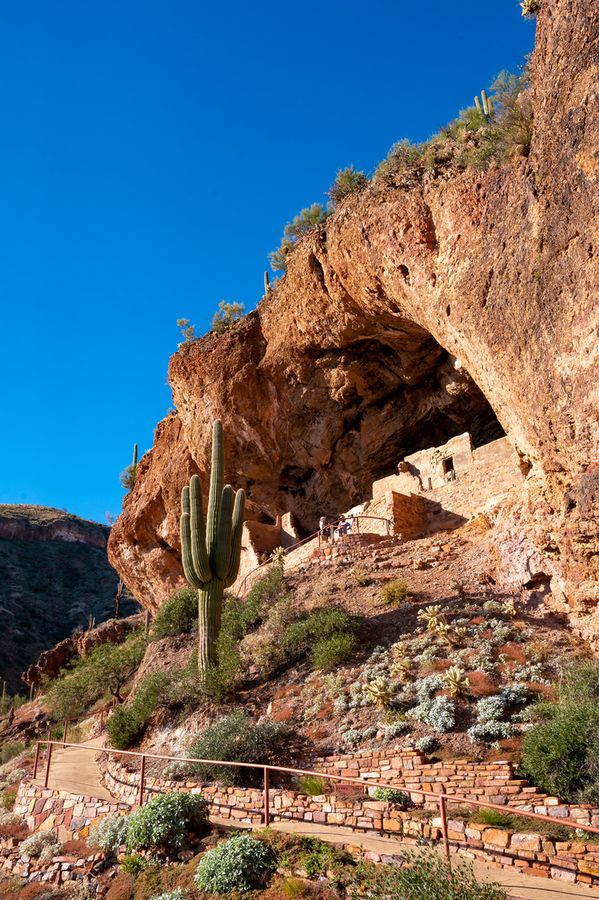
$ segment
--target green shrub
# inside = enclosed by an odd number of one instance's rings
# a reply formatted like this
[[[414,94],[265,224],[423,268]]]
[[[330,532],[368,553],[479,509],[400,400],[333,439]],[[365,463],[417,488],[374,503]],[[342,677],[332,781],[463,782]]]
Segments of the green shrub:
[[[398,176],[403,176],[418,169],[421,165],[422,155],[422,150],[420,146],[413,144],[408,139],[403,139],[393,145],[386,159],[379,164],[375,172],[374,178],[374,182],[393,183]]]
[[[120,706],[116,707],[107,722],[107,732],[111,745],[117,749],[126,749],[138,741],[143,734],[151,715],[162,703],[168,699],[168,694],[173,682],[173,675],[163,671],[158,671],[145,676],[139,685],[131,702]]]
[[[184,900],[188,896],[188,892],[182,888],[176,888],[176,889],[159,894],[161,895],[156,895],[151,898],[151,900]]]
[[[151,866],[155,866],[156,862],[139,854],[126,854],[122,859],[120,864],[123,871],[136,879],[143,870]]]
[[[321,204],[315,202],[311,207],[305,208],[289,223],[285,227],[282,242],[279,248],[270,254],[270,261],[273,271],[285,271],[287,264],[287,255],[301,237],[308,233],[320,224],[325,222],[327,218],[327,212]]]
[[[383,588],[382,594],[383,600],[386,604],[400,606],[408,597],[410,592],[407,583],[404,581],[399,580],[397,581],[392,581]]]
[[[389,803],[393,808],[401,810],[407,810],[413,806],[410,795],[404,791],[388,788],[376,788],[373,792],[374,799]]]
[[[125,846],[129,827],[129,815],[109,816],[90,829],[89,842],[91,846],[97,845],[106,852],[116,852],[120,847]]]
[[[47,701],[53,715],[59,719],[79,717],[108,691],[114,697],[121,701],[121,691],[138,668],[145,653],[146,645],[144,635],[139,631],[128,636],[121,644],[105,644],[97,646],[84,658],[76,660],[70,668],[62,670],[58,679],[52,682],[47,693]]]
[[[151,637],[153,641],[169,636],[173,636],[192,632],[197,628],[198,616],[198,593],[196,589],[189,587],[184,587],[175,591],[159,609],[152,624]]]
[[[0,804],[4,810],[11,811],[14,807],[16,801],[17,791],[17,786],[9,786],[0,792]]]
[[[300,849],[298,861],[299,867],[305,871],[309,878],[321,874],[325,874],[337,861],[337,855],[333,847],[326,843],[310,836],[302,836],[299,841]]]
[[[304,775],[299,779],[298,788],[299,792],[311,796],[320,796],[324,794],[325,790],[325,782],[322,777],[315,775]]]
[[[189,832],[200,835],[206,830],[208,822],[208,805],[204,799],[196,795],[175,792],[157,796],[147,803],[130,814],[126,845],[128,852],[146,850],[167,853],[179,850],[184,846]]]
[[[361,621],[356,617],[351,615],[341,608],[332,607],[317,610],[290,624],[285,630],[282,636],[282,644],[292,657],[297,657],[308,651],[314,642],[330,638],[339,633],[356,634]]]
[[[0,765],[3,765],[20,754],[26,749],[26,745],[22,742],[16,741],[18,742],[7,742],[2,744],[0,748]]]
[[[328,638],[317,641],[312,648],[310,655],[310,661],[313,668],[322,671],[330,671],[353,657],[355,653],[357,642],[356,635],[349,633],[343,633],[339,632]]]
[[[350,194],[358,192],[362,190],[368,185],[369,181],[365,173],[361,171],[356,171],[353,165],[350,166],[337,172],[335,181],[327,193],[333,206],[337,204],[344,198]]]
[[[219,308],[213,317],[212,322],[212,332],[219,334],[223,334],[230,329],[234,322],[243,317],[245,312],[245,308],[244,304],[235,302],[231,303],[222,300],[219,304]]]
[[[557,796],[566,801],[599,803],[599,664],[594,661],[588,661],[574,666],[567,672],[563,682],[557,689],[555,703],[541,703],[529,708],[529,714],[537,723],[524,738],[521,765],[523,773],[546,792]]]
[[[249,763],[274,764],[282,764],[287,758],[287,747],[289,736],[286,728],[281,724],[266,720],[254,724],[250,717],[241,710],[235,710],[225,718],[208,728],[193,745],[188,755],[193,758],[208,760],[236,761]],[[261,769],[203,764],[191,766],[191,771],[203,779],[210,779],[226,785],[252,785],[261,783],[263,774]]]
[[[348,875],[345,883],[352,891],[371,900],[389,900],[394,897],[403,900],[508,900],[508,893],[497,883],[481,883],[477,881],[471,864],[452,859],[451,865],[437,852],[431,850],[420,854],[405,854],[408,865],[400,868],[388,865],[374,865],[370,863],[359,863]]]
[[[483,824],[497,828],[501,828],[509,830],[514,830],[515,821],[516,817],[491,809],[479,808],[475,815],[469,820],[475,823]],[[528,820],[528,827],[536,827],[536,822],[534,823]]]
[[[260,886],[275,867],[275,858],[270,848],[260,841],[248,835],[238,834],[209,851],[201,859],[196,870],[195,883],[200,890],[212,893],[222,894],[234,891],[247,892]]]

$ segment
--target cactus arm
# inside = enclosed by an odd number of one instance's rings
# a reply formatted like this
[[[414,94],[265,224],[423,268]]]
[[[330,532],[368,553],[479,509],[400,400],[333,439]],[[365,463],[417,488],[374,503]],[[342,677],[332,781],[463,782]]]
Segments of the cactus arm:
[[[211,474],[206,534],[206,545],[209,559],[213,559],[213,549],[216,544],[218,532],[218,517],[221,498],[224,482],[224,460],[222,423],[217,419],[213,425]]]
[[[212,568],[217,579],[223,580],[228,572],[231,552],[231,543],[232,515],[234,500],[234,493],[231,485],[226,485],[223,489],[220,502],[217,541],[212,554],[211,561]]]
[[[231,552],[228,571],[225,578],[225,587],[229,587],[234,583],[238,576],[242,544],[242,536],[244,521],[245,492],[240,489],[236,493],[232,519]]]
[[[193,565],[193,561],[191,555],[191,531],[190,516],[188,512],[182,512],[180,520],[181,547],[182,551],[182,563],[186,579],[194,587],[201,588],[203,583],[198,576]]]
[[[211,580],[212,574],[206,550],[206,541],[201,484],[199,476],[195,475],[190,479],[189,492],[191,534],[191,546],[190,551],[194,569],[202,583]]]

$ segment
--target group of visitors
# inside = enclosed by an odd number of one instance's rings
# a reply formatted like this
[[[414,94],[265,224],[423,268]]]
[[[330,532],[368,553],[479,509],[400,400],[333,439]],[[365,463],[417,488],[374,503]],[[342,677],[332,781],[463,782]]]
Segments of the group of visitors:
[[[342,514],[334,527],[333,523],[328,524],[325,516],[321,516],[319,522],[319,527],[322,539],[328,540],[330,536],[332,526],[333,530],[334,540],[338,540],[347,536],[352,533],[354,521],[353,516],[346,517]]]

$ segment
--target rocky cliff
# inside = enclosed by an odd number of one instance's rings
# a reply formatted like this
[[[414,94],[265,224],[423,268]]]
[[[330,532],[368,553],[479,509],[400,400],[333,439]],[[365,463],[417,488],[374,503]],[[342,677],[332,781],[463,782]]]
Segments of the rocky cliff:
[[[77,628],[86,628],[91,617],[99,624],[114,614],[118,575],[107,561],[106,546],[109,529],[101,525],[83,520],[59,510],[36,506],[0,505],[0,608],[2,619],[0,634],[0,680],[7,680],[9,691],[16,692],[25,690],[19,676],[25,668],[36,661],[40,653],[67,637]],[[122,604],[122,614],[127,615],[135,611],[136,605],[129,600]]]
[[[597,17],[583,0],[543,0],[532,64],[534,130],[530,155],[485,171],[425,175],[403,187],[371,186],[345,200],[325,225],[306,236],[289,258],[286,276],[256,310],[224,336],[209,336],[171,359],[169,376],[177,411],[157,426],[154,448],[140,463],[136,484],[111,535],[108,554],[129,587],[148,605],[157,606],[180,578],[177,497],[189,474],[208,470],[211,421],[221,417],[228,437],[227,474],[233,485],[246,487],[254,516],[267,520],[290,509],[305,529],[313,528],[319,514],[340,511],[368,496],[372,480],[392,472],[401,456],[469,430],[481,443],[506,432],[518,451],[528,484],[515,520],[538,555],[535,567],[554,576],[554,586],[572,603],[590,599],[597,574],[599,485],[598,432],[596,215],[599,132],[597,121]]]

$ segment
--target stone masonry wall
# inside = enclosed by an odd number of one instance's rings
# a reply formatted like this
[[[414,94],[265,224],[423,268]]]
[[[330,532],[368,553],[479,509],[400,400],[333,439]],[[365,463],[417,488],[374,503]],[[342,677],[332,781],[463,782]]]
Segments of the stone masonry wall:
[[[507,868],[512,866],[532,875],[599,886],[599,845],[582,841],[559,841],[534,832],[534,822],[529,833],[520,833],[453,818],[449,807],[449,842],[467,855],[490,861]],[[431,809],[400,811],[388,803],[357,792],[346,796],[331,794],[313,797],[287,789],[275,788],[270,793],[270,811],[272,820],[296,819],[321,825],[346,826],[358,832],[376,832],[401,839],[405,843],[442,840],[441,821]],[[138,798],[139,773],[130,771],[113,756],[103,763],[105,783],[120,799],[111,803],[49,790],[25,781],[19,787],[15,809],[26,817],[29,826],[41,830],[56,829],[61,840],[87,835],[90,825],[104,816],[127,813]],[[150,775],[145,780],[145,797],[171,790],[201,793],[209,802],[213,815],[232,824],[260,825],[263,817],[263,793],[257,789],[203,787],[196,781],[166,781]],[[418,753],[390,759],[361,757],[366,765],[355,767],[364,775],[373,764],[387,773],[387,762],[396,774],[403,772],[404,766],[393,769],[396,759],[406,764],[405,773],[416,773],[422,760]],[[493,791],[509,787],[505,765],[500,762],[494,770],[491,763],[474,772],[474,779],[490,780]],[[343,844],[350,851],[376,861],[388,861],[392,856],[363,851],[348,838]],[[436,778],[450,779],[455,772],[441,773],[441,767],[434,769],[434,775],[423,774],[421,785],[437,786]],[[0,849],[0,859],[13,870],[16,851]],[[349,775],[351,769],[340,767],[348,759],[329,757],[327,763]],[[476,766],[465,761],[457,765],[464,768],[459,777],[465,777],[468,765],[474,771]],[[384,777],[401,786],[400,775]],[[55,868],[53,877],[60,877],[60,868]]]
[[[514,867],[527,874],[599,887],[599,845],[582,841],[559,841],[534,832],[534,820],[528,833],[520,833],[452,818],[450,806],[448,823],[450,844],[472,858],[480,858],[506,868]],[[354,791],[352,797],[329,794],[313,797],[287,789],[275,788],[270,791],[270,815],[272,821],[291,819],[323,825],[351,827],[356,832],[376,832],[389,837],[401,838],[402,843],[439,842],[442,838],[441,819],[425,808],[404,811],[396,809],[390,804]],[[171,790],[181,790],[202,794],[211,806],[212,814],[232,824],[261,825],[263,820],[263,792],[257,789],[202,787],[196,780],[170,781],[148,776],[145,782],[147,796]],[[104,776],[107,787],[133,803],[138,795],[139,774],[128,770],[114,758],[105,763]],[[490,763],[473,777],[493,782],[485,786],[497,790],[513,786],[506,783],[506,763],[500,763],[495,770]],[[388,861],[393,857],[369,851],[365,853],[348,838],[343,844],[349,851],[375,861]],[[403,756],[404,762],[415,763],[421,759],[417,754]],[[422,787],[426,784],[437,787],[437,783],[432,780],[420,782]],[[344,763],[343,758],[329,758],[330,763]],[[436,769],[438,778],[450,778]],[[475,770],[477,764],[462,764]],[[547,809],[554,815],[556,806]]]

